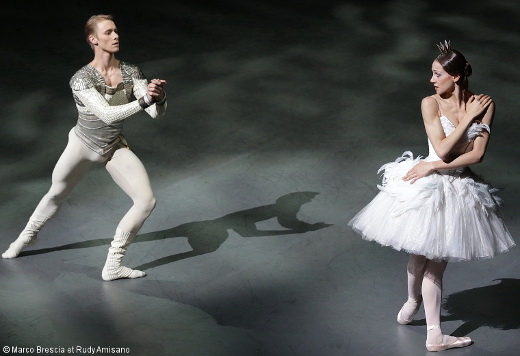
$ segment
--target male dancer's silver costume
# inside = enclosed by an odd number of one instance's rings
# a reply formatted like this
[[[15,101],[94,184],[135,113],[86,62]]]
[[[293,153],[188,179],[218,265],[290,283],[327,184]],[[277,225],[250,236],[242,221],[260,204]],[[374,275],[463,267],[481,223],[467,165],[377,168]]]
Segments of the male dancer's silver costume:
[[[65,198],[87,172],[93,162],[104,163],[112,178],[133,201],[133,205],[120,222],[116,230],[102,274],[103,280],[111,280],[121,278],[136,278],[144,276],[144,272],[130,269],[120,264],[127,248],[155,206],[155,200],[146,170],[135,154],[129,149],[122,135],[123,122],[127,117],[144,110],[153,118],[163,115],[166,109],[166,99],[156,103],[150,102],[147,96],[147,80],[138,67],[120,61],[122,80],[115,88],[107,86],[102,76],[94,67],[87,65],[76,72],[69,82],[79,114],[77,124],[69,133],[69,141],[53,171],[51,188],[38,204],[27,225],[20,235],[1,256],[5,258],[13,258],[18,256],[22,249],[36,242],[37,234],[48,220],[55,216]]]

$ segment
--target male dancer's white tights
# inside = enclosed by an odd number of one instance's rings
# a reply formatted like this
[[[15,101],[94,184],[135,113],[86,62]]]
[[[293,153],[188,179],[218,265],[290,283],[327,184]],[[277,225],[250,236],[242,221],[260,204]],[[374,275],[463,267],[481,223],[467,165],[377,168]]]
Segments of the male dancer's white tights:
[[[121,238],[117,236],[122,234],[124,241],[120,241],[118,248],[124,250],[135,236],[155,206],[156,201],[152,191],[148,175],[143,165],[137,156],[129,149],[121,145],[107,155],[102,156],[91,150],[82,142],[78,139],[73,130],[70,130],[68,143],[57,163],[52,174],[52,185],[48,192],[41,200],[30,219],[25,229],[2,256],[4,258],[12,258],[17,257],[21,250],[35,242],[37,234],[46,222],[55,216],[63,202],[72,190],[88,171],[93,163],[104,163],[107,170],[116,183],[133,201],[133,205],[122,219],[117,227],[115,240]],[[114,275],[107,279],[126,278],[133,278],[144,275],[144,271],[123,277]]]
[[[447,262],[430,260],[423,256],[415,255],[411,255],[407,266],[408,286],[408,300],[402,311],[404,318],[411,319],[418,308],[421,301],[421,295],[424,302],[424,306],[426,321],[428,327],[427,344],[437,344],[454,342],[457,338],[441,334],[440,322],[442,295],[442,281],[444,272],[447,266]]]

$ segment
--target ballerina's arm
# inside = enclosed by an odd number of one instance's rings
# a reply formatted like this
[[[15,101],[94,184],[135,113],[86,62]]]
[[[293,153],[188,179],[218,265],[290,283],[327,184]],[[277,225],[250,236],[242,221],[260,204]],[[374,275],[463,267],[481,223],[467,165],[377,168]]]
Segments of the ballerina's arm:
[[[450,162],[445,162],[442,160],[426,162],[422,161],[413,167],[402,179],[413,184],[415,181],[432,173],[436,170],[445,169],[455,169],[482,162],[489,142],[490,134],[487,130],[482,130],[473,142],[472,148],[468,151],[461,154]],[[491,102],[481,122],[489,127],[491,127],[493,121],[495,109],[495,104]],[[451,137],[453,133],[448,136]]]
[[[436,100],[431,96],[423,99],[421,103],[421,110],[425,129],[429,139],[433,146],[436,153],[442,160],[447,161],[451,156],[452,151],[457,144],[466,133],[467,129],[474,121],[478,117],[484,113],[484,117],[491,115],[493,110],[488,110],[489,106],[493,103],[489,96],[480,94],[482,95],[473,95],[466,104],[466,113],[460,121],[453,132],[446,137],[439,116],[439,106]]]

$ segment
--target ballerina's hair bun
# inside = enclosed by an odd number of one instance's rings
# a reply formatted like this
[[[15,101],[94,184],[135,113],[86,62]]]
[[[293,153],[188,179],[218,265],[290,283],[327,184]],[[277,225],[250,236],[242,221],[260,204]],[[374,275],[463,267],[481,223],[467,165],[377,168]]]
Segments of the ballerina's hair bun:
[[[469,77],[472,73],[472,68],[470,63],[466,62],[464,72],[465,77]]]

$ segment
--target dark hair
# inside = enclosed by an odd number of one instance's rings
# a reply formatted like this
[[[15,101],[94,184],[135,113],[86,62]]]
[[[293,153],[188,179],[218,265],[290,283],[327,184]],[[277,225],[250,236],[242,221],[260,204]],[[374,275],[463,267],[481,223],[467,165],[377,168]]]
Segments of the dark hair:
[[[452,49],[449,41],[445,41],[445,44],[437,45],[441,53],[436,57],[436,61],[438,61],[446,72],[451,75],[456,75],[460,76],[459,83],[462,89],[468,89],[468,78],[472,73],[472,69],[471,65],[467,62],[463,54],[455,49]]]

